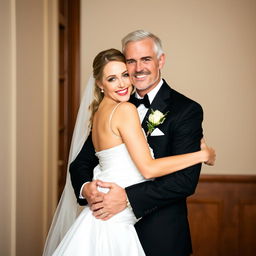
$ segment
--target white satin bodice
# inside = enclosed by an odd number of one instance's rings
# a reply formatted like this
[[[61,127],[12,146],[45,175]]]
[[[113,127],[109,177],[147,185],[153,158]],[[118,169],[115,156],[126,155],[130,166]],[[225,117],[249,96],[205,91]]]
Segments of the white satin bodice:
[[[115,183],[124,188],[125,187],[141,182],[145,180],[143,176],[142,176],[133,162],[130,156],[125,144],[121,144],[119,145],[102,151],[96,152],[96,156],[98,157],[99,161],[99,165],[95,167],[94,171],[94,175],[93,179],[97,179],[103,181]],[[137,220],[134,214],[131,209],[127,208],[110,219],[105,223],[123,223],[135,225],[134,224]],[[102,192],[107,193],[108,189],[98,187],[98,190]]]
[[[142,176],[133,162],[130,156],[125,144],[121,144],[119,145],[102,151],[96,152],[96,156],[97,156],[99,160],[99,164],[94,170],[94,179],[99,179],[105,181],[117,183],[120,187],[125,187],[144,181],[144,177]]]

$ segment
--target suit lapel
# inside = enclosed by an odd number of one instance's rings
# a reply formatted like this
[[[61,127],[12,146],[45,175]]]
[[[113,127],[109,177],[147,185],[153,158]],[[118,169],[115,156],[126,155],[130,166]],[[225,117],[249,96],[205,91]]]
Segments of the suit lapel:
[[[171,94],[171,89],[167,83],[163,80],[164,82],[153,100],[153,101],[144,118],[142,124],[143,129],[147,132],[147,121],[149,116],[151,112],[151,110],[158,110],[162,112],[163,113],[165,113],[168,106],[170,102]]]

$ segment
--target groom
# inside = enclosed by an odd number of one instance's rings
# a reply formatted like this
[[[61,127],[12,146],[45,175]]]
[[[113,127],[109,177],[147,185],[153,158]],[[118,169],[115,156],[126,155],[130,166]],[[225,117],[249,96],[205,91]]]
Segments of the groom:
[[[142,245],[147,256],[189,256],[192,252],[191,240],[187,214],[186,198],[194,193],[198,182],[201,166],[200,164],[190,167],[178,172],[128,187],[124,189],[113,183],[91,181],[93,169],[98,163],[92,143],[91,136],[89,136],[77,158],[70,166],[71,179],[79,204],[89,203],[96,217],[102,219],[108,219],[127,207],[131,207],[136,217],[140,219],[135,226]],[[160,111],[167,114],[165,121],[156,128],[147,138],[150,146],[153,150],[155,158],[187,153],[196,151],[200,149],[200,140],[202,136],[202,128],[203,112],[200,105],[174,90],[161,78],[161,70],[165,62],[165,58],[159,38],[151,33],[139,30],[127,35],[122,41],[123,49],[127,62],[127,67],[132,83],[136,88],[136,93],[132,95],[130,101],[136,104],[143,128],[147,133],[147,122],[151,109]],[[110,192],[104,196],[95,189],[97,184],[110,188]],[[145,103],[139,102],[139,98],[144,98]]]

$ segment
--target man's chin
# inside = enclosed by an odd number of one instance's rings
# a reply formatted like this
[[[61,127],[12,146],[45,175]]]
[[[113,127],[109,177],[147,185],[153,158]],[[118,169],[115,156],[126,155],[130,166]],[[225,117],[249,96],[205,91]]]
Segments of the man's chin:
[[[137,91],[141,92],[146,91],[150,91],[152,87],[153,88],[156,87],[152,84],[144,83],[145,84],[140,83],[136,83],[138,84],[134,85]]]
[[[139,82],[137,80],[136,83],[133,84],[138,91],[142,91],[147,90],[150,86],[144,81]]]

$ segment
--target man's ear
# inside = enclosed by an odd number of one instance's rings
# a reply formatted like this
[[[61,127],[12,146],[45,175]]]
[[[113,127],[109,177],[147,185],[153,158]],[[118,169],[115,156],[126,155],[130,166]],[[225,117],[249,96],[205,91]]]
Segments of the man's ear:
[[[165,55],[166,54],[162,53],[159,58],[159,69],[161,70],[163,67],[165,63]]]

